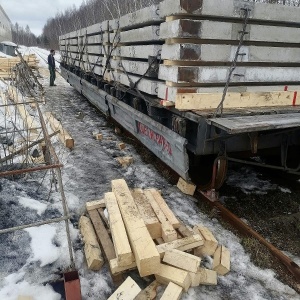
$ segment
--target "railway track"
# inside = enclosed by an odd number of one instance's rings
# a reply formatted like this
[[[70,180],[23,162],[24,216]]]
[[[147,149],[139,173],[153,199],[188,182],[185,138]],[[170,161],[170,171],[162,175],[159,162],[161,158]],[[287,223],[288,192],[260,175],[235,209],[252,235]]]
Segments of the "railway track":
[[[240,232],[242,235],[254,238],[256,239],[267,248],[272,255],[281,263],[294,278],[299,285],[300,282],[300,268],[297,264],[278,249],[271,243],[269,242],[257,232],[244,222],[238,217],[229,210],[222,205],[218,200],[218,196],[217,196],[215,191],[210,191],[204,192],[198,188],[195,195],[196,199],[200,199],[205,201],[207,203],[212,207],[217,209],[220,216],[227,222]]]

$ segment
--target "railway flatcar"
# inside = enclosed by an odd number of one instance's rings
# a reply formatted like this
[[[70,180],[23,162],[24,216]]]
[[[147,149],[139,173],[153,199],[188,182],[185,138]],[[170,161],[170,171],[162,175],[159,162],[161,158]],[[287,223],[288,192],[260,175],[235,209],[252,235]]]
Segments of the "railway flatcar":
[[[107,20],[60,36],[61,66],[62,76],[104,114],[112,118],[135,137],[186,181],[191,180],[203,189],[220,188],[225,179],[228,161],[242,162],[276,169],[300,175],[299,153],[300,141],[300,75],[300,43],[296,37],[300,35],[299,7],[231,0],[182,1],[164,0],[158,5],[153,5],[113,20]]]

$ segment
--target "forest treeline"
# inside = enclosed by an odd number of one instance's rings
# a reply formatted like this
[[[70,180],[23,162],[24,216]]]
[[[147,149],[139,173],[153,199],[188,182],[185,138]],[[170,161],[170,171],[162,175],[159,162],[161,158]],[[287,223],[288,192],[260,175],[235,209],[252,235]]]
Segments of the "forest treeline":
[[[58,38],[60,35],[110,19],[114,19],[142,8],[150,5],[159,3],[162,0],[84,0],[79,8],[73,6],[63,12],[58,13],[52,18],[48,19],[43,28],[41,36],[37,37],[31,32],[29,26],[25,28],[18,25],[18,23],[12,26],[13,43],[29,46],[35,46],[37,45],[46,48],[58,49]],[[249,2],[256,2],[275,3],[287,5],[300,6],[300,0],[249,0]]]

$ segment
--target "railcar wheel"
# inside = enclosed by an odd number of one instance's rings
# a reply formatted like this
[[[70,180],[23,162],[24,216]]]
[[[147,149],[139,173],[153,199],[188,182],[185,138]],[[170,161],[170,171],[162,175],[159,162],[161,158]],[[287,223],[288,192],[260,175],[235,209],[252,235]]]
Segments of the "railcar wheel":
[[[196,165],[190,167],[190,175],[193,182],[197,185],[200,190],[220,189],[224,182],[226,178],[228,162],[225,156],[221,156],[217,157],[213,156],[205,156],[200,159]]]

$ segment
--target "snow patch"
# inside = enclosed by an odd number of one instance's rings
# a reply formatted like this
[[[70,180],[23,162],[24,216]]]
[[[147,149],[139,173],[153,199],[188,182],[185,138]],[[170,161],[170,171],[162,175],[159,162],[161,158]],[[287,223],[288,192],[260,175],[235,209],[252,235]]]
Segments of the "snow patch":
[[[27,197],[19,197],[19,202],[23,207],[28,208],[29,208],[36,211],[38,215],[42,215],[45,211],[47,208],[47,204],[41,202]]]
[[[36,261],[40,261],[40,266],[42,267],[52,263],[56,261],[59,257],[59,252],[57,247],[53,244],[53,240],[56,234],[56,227],[49,225],[43,225],[43,226],[24,229],[29,233],[31,237],[31,244],[32,252],[31,256],[28,260],[27,263]]]
[[[17,300],[19,295],[27,296],[31,296],[35,300],[43,299],[44,300],[61,300],[61,296],[53,291],[52,287],[48,285],[42,286],[44,285],[30,284],[24,279],[25,275],[24,271],[19,273],[15,273],[11,274],[4,279],[2,283],[4,285],[0,289],[0,299],[7,300]]]

